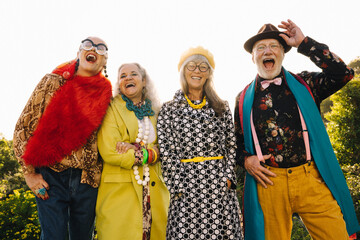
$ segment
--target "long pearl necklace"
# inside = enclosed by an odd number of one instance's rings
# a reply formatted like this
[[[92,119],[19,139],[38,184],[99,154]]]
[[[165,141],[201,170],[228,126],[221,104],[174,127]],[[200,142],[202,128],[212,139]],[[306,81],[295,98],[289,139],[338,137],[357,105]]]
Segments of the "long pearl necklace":
[[[149,137],[150,131],[150,120],[148,116],[145,116],[144,118],[145,126],[145,130],[144,130],[140,120],[138,118],[138,134],[136,139],[136,143],[140,144],[141,146],[145,146],[147,143]],[[143,181],[139,175],[138,166],[133,166],[134,176],[135,174],[135,180],[137,180],[137,183],[140,185],[146,186],[149,181],[150,181],[150,176],[148,163],[143,166],[143,174],[145,177],[145,179]]]

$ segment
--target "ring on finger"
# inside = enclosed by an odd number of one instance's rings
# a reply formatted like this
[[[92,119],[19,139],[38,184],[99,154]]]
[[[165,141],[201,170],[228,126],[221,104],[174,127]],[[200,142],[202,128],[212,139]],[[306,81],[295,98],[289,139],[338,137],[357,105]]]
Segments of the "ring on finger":
[[[45,196],[46,190],[44,187],[36,190],[35,189],[35,193],[43,196],[44,194]]]

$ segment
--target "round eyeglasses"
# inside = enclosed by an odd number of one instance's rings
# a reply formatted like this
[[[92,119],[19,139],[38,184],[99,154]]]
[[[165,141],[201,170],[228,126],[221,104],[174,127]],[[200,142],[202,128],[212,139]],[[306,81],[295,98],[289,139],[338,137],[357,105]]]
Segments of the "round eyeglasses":
[[[209,69],[209,65],[205,62],[201,62],[201,63],[197,65],[195,62],[192,61],[190,62],[186,65],[186,68],[190,71],[195,71],[197,67],[198,68],[201,72],[205,72]]]
[[[96,53],[100,55],[105,55],[107,53],[108,49],[106,45],[102,43],[96,44],[91,40],[90,39],[86,39],[82,41],[81,44],[80,48],[84,50],[89,51],[95,48]]]
[[[271,51],[275,51],[279,49],[280,47],[280,45],[278,44],[271,44],[267,46],[263,44],[261,44],[256,47],[256,51],[262,53],[260,52],[264,52],[268,47]]]

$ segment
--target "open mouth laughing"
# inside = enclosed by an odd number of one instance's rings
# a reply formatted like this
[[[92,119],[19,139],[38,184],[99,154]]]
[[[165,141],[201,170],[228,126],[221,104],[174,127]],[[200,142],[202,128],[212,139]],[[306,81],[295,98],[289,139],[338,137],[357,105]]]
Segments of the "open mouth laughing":
[[[275,63],[275,60],[271,58],[267,58],[263,60],[264,67],[269,70],[270,69],[272,69]]]
[[[96,62],[97,58],[97,56],[95,54],[91,53],[90,53],[86,55],[86,61],[93,63]]]
[[[131,88],[137,86],[133,83],[129,83],[125,85],[125,88]]]

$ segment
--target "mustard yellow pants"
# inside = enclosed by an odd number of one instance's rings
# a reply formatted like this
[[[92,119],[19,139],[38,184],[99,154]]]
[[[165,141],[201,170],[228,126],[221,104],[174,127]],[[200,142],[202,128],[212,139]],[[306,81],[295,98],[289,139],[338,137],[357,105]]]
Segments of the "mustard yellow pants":
[[[288,240],[291,238],[292,218],[293,213],[298,213],[311,236],[315,240],[342,240],[349,239],[342,213],[340,208],[333,196],[321,177],[314,163],[306,164],[297,167],[284,169],[285,168],[276,168],[268,167],[268,169],[275,173],[277,177],[271,178],[274,184],[266,189],[259,184],[257,186],[259,201],[264,214],[265,232],[265,236],[266,240]]]

